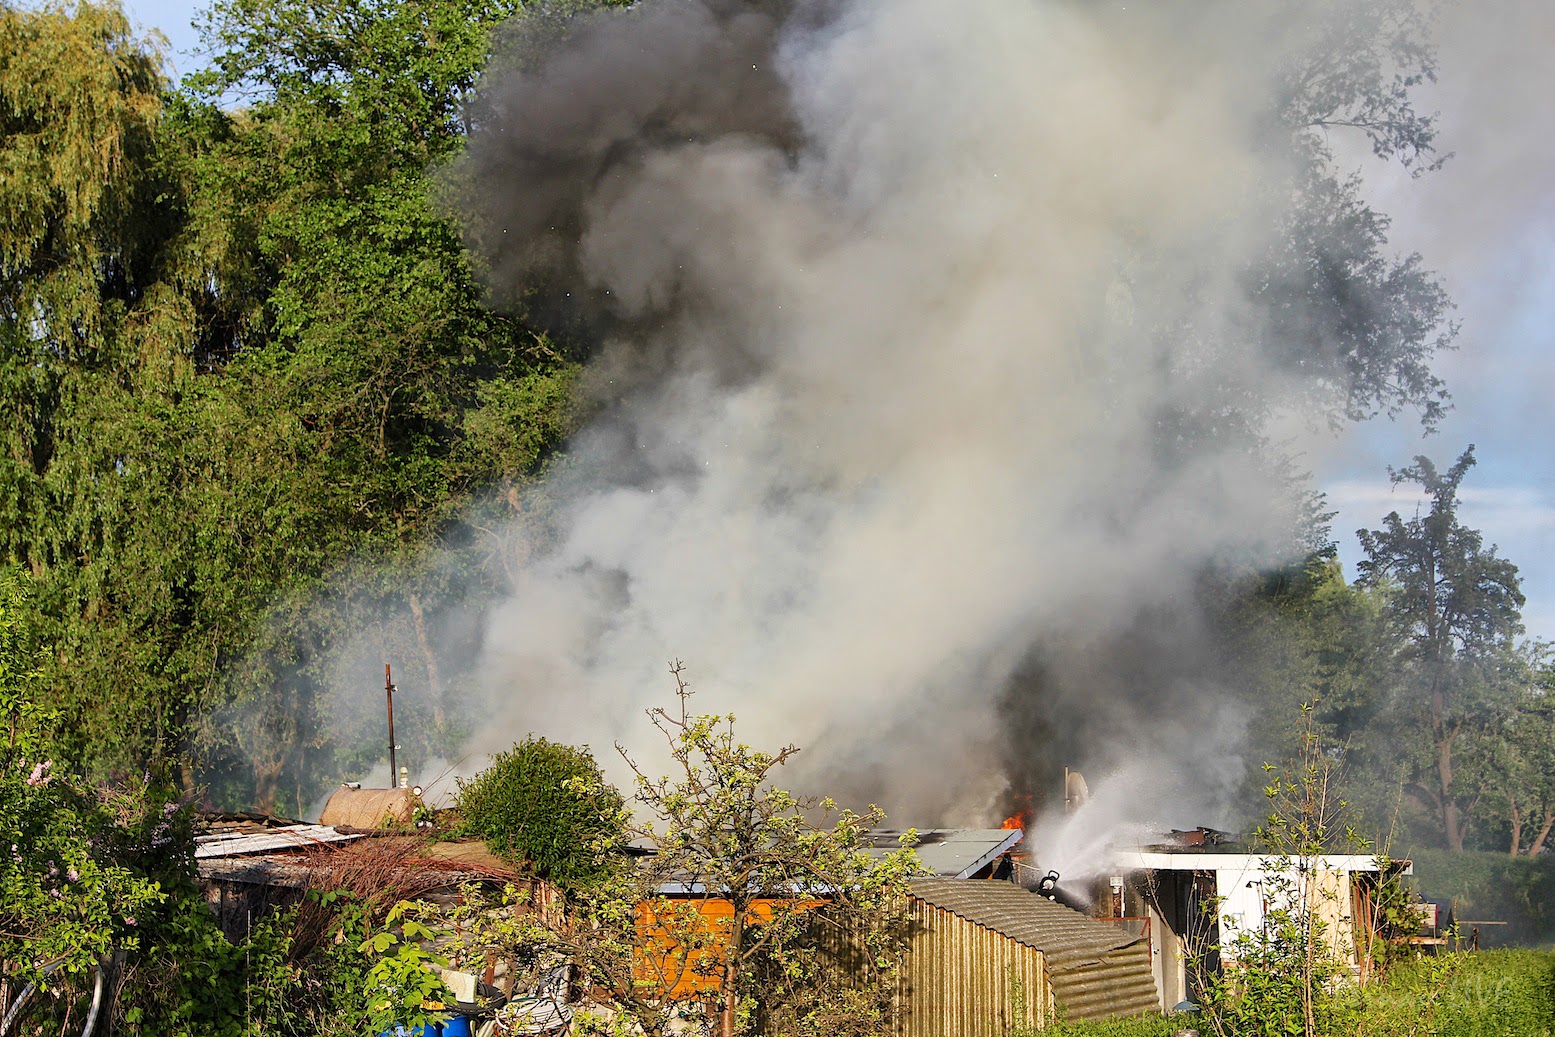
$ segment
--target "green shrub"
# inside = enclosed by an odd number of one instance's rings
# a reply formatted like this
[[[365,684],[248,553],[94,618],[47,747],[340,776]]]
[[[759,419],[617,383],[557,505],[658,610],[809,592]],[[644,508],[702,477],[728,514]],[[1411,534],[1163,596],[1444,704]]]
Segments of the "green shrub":
[[[458,832],[483,838],[494,853],[563,886],[587,883],[603,875],[608,865],[606,846],[619,834],[624,820],[622,795],[606,782],[589,750],[532,737],[493,758],[489,767],[471,779],[458,781]]]

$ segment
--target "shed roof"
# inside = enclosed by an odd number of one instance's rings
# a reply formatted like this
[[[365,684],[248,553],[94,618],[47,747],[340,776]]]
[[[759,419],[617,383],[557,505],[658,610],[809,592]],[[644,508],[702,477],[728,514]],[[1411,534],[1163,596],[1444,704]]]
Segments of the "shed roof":
[[[948,878],[966,878],[974,874],[1016,845],[1025,834],[1019,829],[926,829],[916,831],[917,841],[912,847],[922,865],[938,876]],[[899,849],[902,830],[876,829],[867,833],[865,851],[877,857]]]
[[[1053,973],[1097,963],[1115,950],[1140,942],[1142,938],[1088,917],[1008,881],[926,878],[911,881],[911,895],[932,905],[1000,933],[1017,942],[1043,952]]]
[[[241,830],[222,832],[196,837],[196,860],[241,856],[289,850],[306,850],[323,844],[344,842],[356,839],[358,835],[341,833],[333,827],[301,823],[249,833]]]

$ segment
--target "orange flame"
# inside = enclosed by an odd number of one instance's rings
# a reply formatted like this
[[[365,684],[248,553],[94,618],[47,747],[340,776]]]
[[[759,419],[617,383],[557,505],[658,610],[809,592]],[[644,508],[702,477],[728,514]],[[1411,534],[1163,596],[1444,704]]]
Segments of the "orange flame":
[[[1001,823],[1001,830],[1026,830],[1032,811],[1031,796],[1020,796],[1016,798],[1017,809]]]

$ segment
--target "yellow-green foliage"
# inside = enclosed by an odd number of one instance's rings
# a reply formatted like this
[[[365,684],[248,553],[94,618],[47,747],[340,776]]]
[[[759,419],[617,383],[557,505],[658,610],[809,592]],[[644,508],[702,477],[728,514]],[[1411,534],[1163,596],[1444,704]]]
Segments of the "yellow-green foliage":
[[[1413,1037],[1433,1034],[1448,1037],[1552,1037],[1555,1033],[1555,953],[1510,949],[1421,959],[1399,965],[1383,982],[1364,989],[1346,988],[1337,996],[1327,1032],[1335,1037]],[[1187,1029],[1203,1029],[1193,1015],[1168,1016],[1055,1025],[1040,1032],[1046,1037],[1165,1037]]]

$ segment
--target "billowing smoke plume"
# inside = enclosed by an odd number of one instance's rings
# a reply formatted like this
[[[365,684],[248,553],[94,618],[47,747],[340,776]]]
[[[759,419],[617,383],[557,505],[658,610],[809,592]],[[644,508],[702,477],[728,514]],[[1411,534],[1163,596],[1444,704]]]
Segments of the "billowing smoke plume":
[[[1248,274],[1278,250],[1296,188],[1277,72],[1313,18],[1282,20],[1238,4],[1136,6],[1037,0],[648,1],[508,55],[468,161],[458,172],[474,241],[490,262],[495,287],[599,343],[586,377],[592,415],[547,491],[557,530],[516,575],[513,596],[487,617],[480,674],[495,706],[469,749],[476,761],[530,732],[605,749],[616,739],[654,760],[643,708],[670,700],[667,660],[686,659],[704,711],[737,713],[749,741],[805,746],[787,780],[796,788],[885,804],[902,825],[996,821],[1006,787],[1062,768],[1147,760],[1156,787],[1235,785],[1241,720],[1218,689],[1154,664],[1195,650],[1194,586],[1208,565],[1273,565],[1294,549],[1292,495],[1259,438],[1270,413],[1328,391],[1270,328],[1286,327]]]

